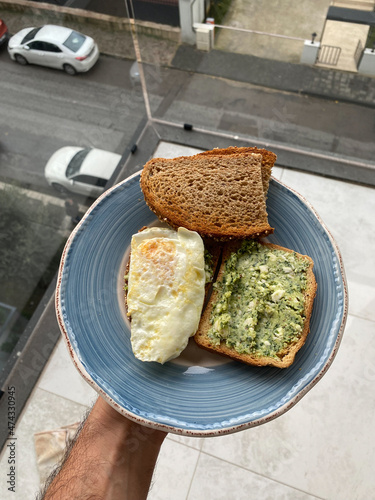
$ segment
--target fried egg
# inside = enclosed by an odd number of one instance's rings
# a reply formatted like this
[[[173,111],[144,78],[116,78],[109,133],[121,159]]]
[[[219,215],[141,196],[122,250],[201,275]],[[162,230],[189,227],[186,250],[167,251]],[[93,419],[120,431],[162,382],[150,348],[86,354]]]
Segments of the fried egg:
[[[204,244],[198,233],[180,227],[177,231],[168,228],[152,227],[144,230],[132,236],[127,298],[128,314],[131,318],[131,343],[134,356],[143,361],[153,361],[164,363],[178,356],[186,348],[189,338],[197,331],[204,301],[205,287]]]

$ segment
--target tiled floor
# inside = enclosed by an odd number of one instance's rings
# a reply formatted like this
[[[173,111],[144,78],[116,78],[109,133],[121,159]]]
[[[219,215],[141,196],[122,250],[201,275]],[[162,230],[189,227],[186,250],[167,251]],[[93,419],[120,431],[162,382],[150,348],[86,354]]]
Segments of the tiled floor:
[[[196,439],[169,435],[162,448],[148,500],[167,500],[274,499],[311,500],[315,498],[337,500],[375,500],[375,476],[373,472],[375,457],[374,417],[375,413],[375,261],[375,194],[374,189],[275,167],[273,175],[306,197],[323,219],[335,238],[342,253],[349,285],[350,308],[348,321],[341,347],[332,366],[322,380],[290,411],[268,424],[235,434],[216,438]],[[34,433],[67,425],[79,420],[96,396],[94,392],[79,376],[69,358],[64,345],[60,341],[37,385],[16,429],[19,451],[18,460],[17,495],[7,491],[5,481],[7,466],[4,452],[0,461],[1,499],[33,499],[39,483],[33,440]],[[174,156],[194,153],[194,150],[163,144],[156,152],[157,156]]]

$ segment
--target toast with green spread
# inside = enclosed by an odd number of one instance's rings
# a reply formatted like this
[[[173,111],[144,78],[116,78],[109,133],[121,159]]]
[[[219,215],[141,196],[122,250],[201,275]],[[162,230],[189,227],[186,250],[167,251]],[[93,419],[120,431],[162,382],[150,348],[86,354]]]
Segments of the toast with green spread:
[[[213,352],[221,354],[251,365],[285,368],[293,363],[295,355],[305,342],[308,334],[311,314],[317,286],[313,271],[313,262],[311,258],[279,246],[252,240],[246,240],[224,244],[222,261],[212,294],[203,314],[194,339],[199,346]]]

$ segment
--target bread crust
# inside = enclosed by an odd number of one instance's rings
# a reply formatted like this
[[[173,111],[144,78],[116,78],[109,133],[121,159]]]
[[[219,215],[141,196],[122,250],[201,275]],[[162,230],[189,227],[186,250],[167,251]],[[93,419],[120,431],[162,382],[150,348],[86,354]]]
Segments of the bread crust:
[[[267,196],[272,169],[277,159],[277,155],[272,152],[265,149],[261,149],[256,147],[237,147],[231,146],[226,148],[217,148],[199,153],[202,155],[222,155],[245,154],[261,154],[262,158],[261,163],[262,178],[263,190],[266,198]]]
[[[277,359],[265,356],[258,356],[251,354],[240,354],[232,348],[228,347],[223,340],[218,347],[212,344],[207,334],[211,326],[210,319],[212,310],[218,296],[218,292],[214,291],[202,315],[198,329],[194,337],[195,342],[201,347],[211,352],[225,356],[250,365],[259,366],[272,366],[280,368],[287,368],[294,362],[295,356],[304,344],[310,329],[310,322],[317,285],[313,271],[313,261],[309,256],[300,254],[295,252],[300,258],[305,259],[309,262],[309,266],[307,270],[307,285],[304,294],[305,303],[304,306],[304,312],[305,320],[301,335],[298,341],[292,343],[285,349],[278,352]],[[217,281],[221,280],[224,274],[225,264],[231,253],[239,248],[242,242],[234,242],[228,244],[224,247],[221,266],[217,277]],[[273,244],[262,242],[258,242],[272,249],[282,250],[288,252],[294,252],[293,250]]]
[[[140,184],[146,203],[159,219],[176,229],[181,226],[193,231],[197,231],[203,238],[214,238],[220,240],[258,238],[272,233],[274,229],[269,225],[264,194],[261,166],[262,156],[258,154],[199,155],[170,159],[155,158],[146,163],[141,174]]]

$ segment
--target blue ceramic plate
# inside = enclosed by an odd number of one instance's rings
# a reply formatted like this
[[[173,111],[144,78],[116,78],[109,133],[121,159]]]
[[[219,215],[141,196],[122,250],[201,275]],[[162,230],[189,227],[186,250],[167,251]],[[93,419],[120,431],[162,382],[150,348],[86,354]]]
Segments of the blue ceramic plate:
[[[248,366],[205,351],[197,347],[192,339],[180,357],[163,365],[138,361],[133,355],[130,342],[130,330],[124,307],[123,278],[132,235],[145,225],[156,224],[156,217],[147,207],[140,189],[138,173],[104,193],[94,204],[73,232],[63,252],[56,294],[56,305],[58,321],[73,360],[81,375],[114,407],[126,416],[145,425],[184,435],[197,436],[210,436],[230,433],[261,424],[281,415],[299,401],[327,371],[336,353],[342,336],[347,314],[347,289],[340,253],[332,237],[310,205],[299,195],[276,180],[271,179],[267,204],[270,224],[277,229],[268,240],[312,257],[315,263],[314,270],[318,286],[311,322],[311,331],[304,346],[298,353],[293,365],[286,369]]]

